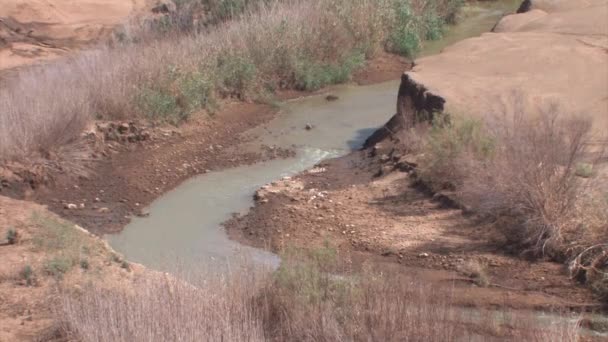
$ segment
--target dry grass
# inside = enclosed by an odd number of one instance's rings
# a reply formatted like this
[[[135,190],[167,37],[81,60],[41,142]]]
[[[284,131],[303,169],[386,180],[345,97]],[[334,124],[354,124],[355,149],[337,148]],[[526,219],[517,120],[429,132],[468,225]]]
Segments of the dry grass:
[[[92,286],[77,294],[65,293],[63,297],[63,316],[70,337],[85,341],[226,341],[442,341],[480,340],[547,341],[576,341],[578,337],[578,326],[576,321],[560,318],[550,325],[542,324],[534,317],[512,315],[491,311],[464,310],[450,305],[451,291],[429,288],[402,274],[395,268],[357,273],[328,274],[326,263],[331,252],[323,251],[307,263],[288,258],[275,274],[246,267],[226,277],[210,278],[189,283],[166,276],[145,279],[131,291],[108,291]]]
[[[124,30],[116,41],[108,47],[84,53],[66,60],[17,72],[3,83],[0,95],[0,159],[44,155],[76,140],[86,124],[95,119],[115,119],[140,118],[177,123],[202,110],[214,111],[222,98],[231,97],[245,100],[264,101],[276,90],[281,88],[316,89],[328,84],[346,82],[354,70],[378,50],[385,49],[413,55],[425,38],[438,38],[444,21],[452,17],[462,2],[458,0],[356,0],[274,0],[270,1],[232,1],[229,13],[222,16],[219,3],[214,1],[200,2],[216,11],[217,23],[212,27],[202,25],[205,29],[190,29],[185,23],[195,20],[193,6],[199,2],[179,2],[185,17],[167,19],[168,32],[147,37],[146,33],[158,29],[158,23]],[[246,9],[250,3],[256,3],[255,10]],[[238,7],[241,14],[235,17],[233,9]]]
[[[607,190],[604,178],[606,144],[595,143],[590,118],[562,114],[556,106],[549,106],[535,115],[530,115],[517,106],[514,112],[488,118],[486,122],[454,116],[438,115],[423,141],[421,151],[423,155],[419,175],[436,190],[451,189],[460,201],[480,214],[495,221],[512,247],[530,256],[547,256],[556,260],[569,262],[587,248],[608,241],[608,201],[606,197]],[[583,266],[590,266],[607,248],[602,245],[586,253],[585,258],[578,258]],[[605,263],[598,263],[596,269],[606,269]]]

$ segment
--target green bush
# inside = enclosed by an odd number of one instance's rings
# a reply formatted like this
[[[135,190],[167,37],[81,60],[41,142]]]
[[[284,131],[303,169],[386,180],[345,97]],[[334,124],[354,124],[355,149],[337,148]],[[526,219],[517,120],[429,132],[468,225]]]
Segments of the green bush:
[[[424,162],[420,170],[420,176],[436,190],[456,188],[466,176],[457,171],[464,169],[456,163],[466,163],[469,159],[480,160],[485,160],[491,157],[495,148],[494,140],[486,133],[482,121],[470,118],[461,118],[451,119],[447,114],[435,113],[433,117],[433,123],[424,148]]]
[[[195,72],[193,73],[188,73],[181,76],[178,80],[178,87],[180,94],[181,103],[180,104],[184,112],[189,114],[202,109],[213,109],[215,105],[213,94],[214,87],[212,82],[200,72]]]
[[[244,100],[249,96],[255,84],[257,72],[256,66],[247,58],[243,56],[233,55],[227,55],[218,58],[217,65],[217,74],[220,80],[220,91],[224,97],[235,97]]]
[[[65,273],[69,271],[72,267],[73,263],[69,258],[61,256],[56,256],[51,259],[46,261],[44,267],[45,272],[50,275],[57,279],[61,279]]]
[[[148,87],[144,87],[140,92],[138,99],[138,104],[140,109],[149,119],[165,121],[175,121],[175,118],[181,117],[178,105],[175,97],[166,90],[156,89]]]
[[[88,270],[90,267],[89,261],[87,259],[83,259],[81,260],[80,261],[80,265],[81,269],[86,270]]]
[[[419,51],[421,47],[421,36],[420,38],[421,25],[420,21],[412,10],[409,2],[397,0],[394,3],[394,17],[395,26],[389,36],[389,41],[392,47],[391,50],[394,52],[404,56],[411,57],[415,56]]]
[[[24,280],[26,281],[26,286],[30,286],[34,285],[35,281],[35,276],[33,268],[29,265],[27,265],[23,267],[23,268],[20,272],[20,277]]]
[[[18,234],[16,230],[11,228],[11,229],[8,230],[6,234],[6,239],[8,243],[8,244],[12,245],[17,243],[19,238]]]
[[[337,64],[328,64],[312,62],[305,59],[296,64],[295,79],[295,86],[297,90],[314,91],[328,85],[343,83],[350,80],[354,71],[364,65],[365,59],[364,54],[356,52],[352,54]]]

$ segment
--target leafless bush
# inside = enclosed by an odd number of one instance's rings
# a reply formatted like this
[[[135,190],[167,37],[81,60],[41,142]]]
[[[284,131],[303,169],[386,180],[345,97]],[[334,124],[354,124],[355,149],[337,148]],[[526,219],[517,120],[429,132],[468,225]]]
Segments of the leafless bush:
[[[587,145],[591,131],[591,119],[563,115],[553,106],[536,116],[527,116],[523,113],[517,113],[499,118],[488,130],[494,142],[494,149],[488,158],[469,161],[468,176],[461,190],[463,198],[484,214],[511,217],[514,229],[508,233],[519,243],[537,254],[549,253],[554,256],[562,256],[572,247],[588,237],[580,236],[581,226],[575,221],[588,219],[577,215],[577,206],[583,194],[589,189],[576,174],[579,163],[588,162],[591,154]]]
[[[244,269],[238,274],[188,283],[171,277],[157,276],[143,280],[132,288],[124,290],[104,290],[98,286],[90,286],[75,294],[67,292],[63,295],[63,318],[70,336],[85,341],[138,341],[161,340],[198,341],[222,340],[239,341],[455,341],[481,338],[485,340],[576,341],[578,333],[576,322],[557,316],[551,325],[535,325],[536,317],[522,317],[498,312],[470,311],[450,305],[451,299],[450,289],[430,289],[412,278],[399,273],[399,269],[394,268],[358,273],[335,274],[327,272],[318,259],[311,263],[289,261],[273,274]]]

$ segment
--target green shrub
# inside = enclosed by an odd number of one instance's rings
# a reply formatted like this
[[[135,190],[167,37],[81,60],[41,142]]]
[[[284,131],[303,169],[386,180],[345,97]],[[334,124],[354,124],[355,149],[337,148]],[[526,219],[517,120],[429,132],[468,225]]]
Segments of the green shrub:
[[[166,90],[157,89],[146,87],[140,91],[138,98],[138,104],[141,111],[151,120],[172,121],[176,121],[175,119],[181,117],[181,112],[177,104],[176,98]]]
[[[6,239],[8,243],[8,244],[12,245],[17,243],[19,238],[18,234],[16,230],[11,228],[11,229],[8,230],[6,234]]]
[[[424,147],[424,162],[419,171],[422,178],[436,190],[446,189],[453,189],[461,184],[465,177],[466,169],[462,164],[470,160],[485,160],[491,157],[495,148],[494,140],[486,133],[482,121],[470,118],[460,118],[452,119],[446,114],[434,114],[433,123]]]
[[[213,98],[213,92],[214,88],[212,82],[200,72],[196,72],[192,73],[188,73],[181,76],[178,80],[178,87],[180,94],[181,103],[180,104],[184,112],[189,114],[202,109],[212,109],[215,105]]]
[[[305,59],[296,64],[295,79],[295,85],[296,89],[308,91],[314,91],[328,85],[343,83],[350,80],[354,71],[364,65],[365,59],[364,54],[356,52],[352,54],[339,63],[333,64],[328,64],[312,62]]]
[[[26,286],[30,286],[34,285],[35,281],[35,276],[33,268],[29,265],[27,265],[23,267],[23,268],[20,272],[20,277],[24,280],[26,281]]]
[[[63,256],[56,256],[51,259],[46,261],[44,267],[45,272],[50,275],[57,279],[61,279],[65,273],[69,271],[73,265],[72,261],[68,258]]]
[[[444,27],[444,21],[441,17],[437,15],[435,11],[430,11],[424,16],[425,39],[428,40],[438,40],[443,37]]]
[[[420,38],[421,25],[420,21],[412,10],[409,2],[397,0],[394,3],[394,17],[395,26],[389,36],[389,41],[391,44],[391,50],[394,52],[404,56],[411,57],[415,56],[419,51],[421,47],[421,36]]]
[[[88,270],[90,267],[89,261],[87,259],[83,259],[81,260],[80,261],[80,265],[81,269],[86,270]]]
[[[255,65],[247,58],[243,56],[233,55],[228,55],[218,58],[217,65],[218,66],[217,73],[220,80],[220,91],[224,97],[234,97],[245,100],[250,94],[255,85],[257,71]]]

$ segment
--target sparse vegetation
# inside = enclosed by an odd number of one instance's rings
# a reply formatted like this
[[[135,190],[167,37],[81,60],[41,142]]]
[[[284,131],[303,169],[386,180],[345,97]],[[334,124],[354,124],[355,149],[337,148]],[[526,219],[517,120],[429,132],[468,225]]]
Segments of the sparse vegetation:
[[[19,234],[18,233],[15,229],[11,228],[10,227],[6,234],[6,239],[9,245],[12,245],[18,243],[19,238]]]
[[[424,39],[437,39],[440,35],[443,23],[453,17],[462,0],[424,0],[323,0],[301,1],[296,0],[250,1],[229,1],[177,1],[178,11],[163,19],[161,32],[148,25],[121,31],[120,41],[107,48],[84,53],[79,57],[21,71],[4,85],[0,97],[0,153],[1,159],[22,157],[59,148],[75,141],[86,123],[96,118],[115,119],[138,117],[177,124],[199,110],[214,111],[224,98],[229,97],[245,100],[267,99],[269,92],[288,88],[314,90],[329,84],[348,81],[355,70],[363,65],[364,59],[373,57],[378,50],[385,49],[406,55],[414,55]],[[228,22],[215,26],[197,21],[197,7],[211,12],[210,23]],[[151,40],[146,38],[146,32],[155,31]],[[56,86],[61,78],[61,87]]]
[[[83,270],[87,270],[91,267],[90,266],[88,259],[84,258],[86,259],[81,259],[79,265],[80,263],[80,268]]]
[[[422,144],[421,152],[423,156],[419,171],[420,177],[436,191],[447,189],[453,191],[458,200],[485,216],[493,219],[504,230],[506,239],[511,246],[531,256],[547,256],[559,261],[570,261],[585,249],[602,241],[608,241],[608,222],[606,218],[608,203],[602,199],[603,186],[594,180],[593,175],[596,161],[601,159],[605,147],[589,144],[591,136],[591,121],[585,118],[562,115],[555,106],[550,106],[537,116],[526,115],[520,110],[492,118],[484,122],[452,116],[446,121],[444,115],[437,115]],[[597,248],[587,255],[583,264],[592,265],[595,256],[602,255],[603,249]],[[605,264],[596,264],[599,269],[605,268]]]
[[[62,256],[56,256],[46,261],[44,265],[44,269],[46,273],[52,276],[56,279],[61,279],[65,273],[66,273],[71,269],[73,265],[72,260],[66,257]]]
[[[395,269],[370,270],[354,273],[339,267],[336,251],[314,251],[310,260],[301,256],[284,258],[284,263],[276,273],[247,267],[238,268],[240,273],[218,278],[208,277],[189,283],[165,276],[150,278],[136,285],[137,291],[106,290],[101,287],[92,286],[76,294],[66,292],[63,296],[64,319],[70,337],[86,341],[140,341],[145,340],[214,341],[218,340],[233,341],[455,341],[481,338],[485,341],[576,341],[578,334],[577,321],[564,317],[550,326],[538,324],[533,316],[506,315],[491,311],[472,314],[450,305],[451,294],[443,290],[427,288]],[[328,273],[329,268],[337,273]]]
[[[21,279],[25,280],[27,286],[31,286],[35,284],[35,276],[33,268],[29,265],[25,265],[22,269],[19,274]]]

